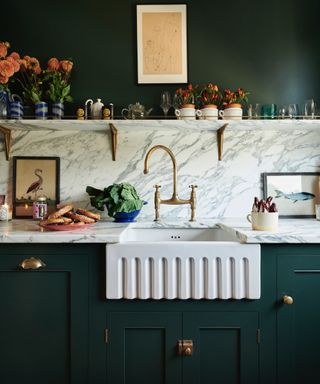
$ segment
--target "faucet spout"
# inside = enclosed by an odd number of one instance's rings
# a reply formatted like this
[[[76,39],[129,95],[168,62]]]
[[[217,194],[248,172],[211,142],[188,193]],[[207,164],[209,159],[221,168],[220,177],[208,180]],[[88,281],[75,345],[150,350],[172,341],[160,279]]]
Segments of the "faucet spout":
[[[191,217],[190,221],[195,221],[196,199],[196,193],[195,191],[196,185],[191,185],[191,194],[190,199],[180,199],[177,194],[177,168],[176,159],[172,151],[167,147],[163,145],[155,145],[148,151],[145,157],[144,164],[144,174],[147,174],[149,171],[149,160],[151,156],[156,150],[161,149],[168,153],[172,161],[173,171],[173,193],[171,199],[161,199],[160,192],[161,185],[155,185],[156,190],[154,198],[155,210],[155,221],[159,221],[160,215],[160,208],[161,204],[174,205],[178,205],[189,204],[191,209]]]
[[[149,170],[149,160],[151,156],[156,150],[161,149],[168,153],[172,161],[173,169],[173,191],[172,198],[175,199],[177,198],[177,169],[176,160],[174,155],[172,151],[167,147],[163,145],[154,145],[147,153],[144,162],[144,174],[148,174]]]

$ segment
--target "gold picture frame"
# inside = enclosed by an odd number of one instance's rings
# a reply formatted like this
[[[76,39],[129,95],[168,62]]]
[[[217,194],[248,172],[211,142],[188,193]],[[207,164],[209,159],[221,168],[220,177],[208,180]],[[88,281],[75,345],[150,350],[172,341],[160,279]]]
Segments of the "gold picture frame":
[[[188,83],[187,57],[187,8],[186,4],[168,4],[164,5],[159,4],[155,5],[137,5],[137,56],[138,84],[171,83]]]
[[[40,196],[44,196],[47,198],[48,212],[49,213],[55,210],[56,206],[60,201],[60,157],[33,157],[15,156],[13,159],[13,218],[33,218],[33,202]]]

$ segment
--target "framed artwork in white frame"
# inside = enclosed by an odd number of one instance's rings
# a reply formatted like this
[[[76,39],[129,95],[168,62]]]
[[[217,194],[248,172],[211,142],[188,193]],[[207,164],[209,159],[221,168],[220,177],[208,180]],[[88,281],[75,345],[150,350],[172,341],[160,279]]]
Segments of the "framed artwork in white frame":
[[[273,196],[279,212],[279,217],[286,218],[315,218],[315,205],[320,203],[320,172],[298,172],[294,173],[290,172],[282,172],[280,173],[263,173],[263,186],[264,196],[265,200],[269,195]]]
[[[138,84],[173,83],[188,83],[187,58],[187,8],[186,4],[158,4],[156,5],[137,5],[137,56]]]

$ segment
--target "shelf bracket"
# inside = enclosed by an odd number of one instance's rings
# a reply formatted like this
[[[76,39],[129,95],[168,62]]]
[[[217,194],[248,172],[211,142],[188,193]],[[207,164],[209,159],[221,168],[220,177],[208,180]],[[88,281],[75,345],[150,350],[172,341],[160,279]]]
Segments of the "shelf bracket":
[[[112,151],[112,160],[115,161],[116,161],[116,153],[118,141],[118,130],[111,122],[109,125],[111,133]]]
[[[217,135],[218,153],[218,160],[221,161],[222,159],[223,150],[224,138],[224,132],[226,128],[228,125],[228,123],[225,123],[224,125],[220,127],[217,131]]]
[[[4,140],[6,156],[6,160],[9,161],[10,157],[11,148],[12,134],[10,129],[0,126],[0,131],[3,135],[4,136]]]

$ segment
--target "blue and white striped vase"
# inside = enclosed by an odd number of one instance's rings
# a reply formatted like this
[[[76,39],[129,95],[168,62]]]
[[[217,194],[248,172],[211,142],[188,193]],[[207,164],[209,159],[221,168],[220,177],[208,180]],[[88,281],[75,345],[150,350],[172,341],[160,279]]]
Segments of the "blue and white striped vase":
[[[9,110],[10,118],[13,119],[22,119],[24,115],[24,108],[22,98],[18,95],[16,94],[12,94],[9,101]]]
[[[0,93],[0,119],[6,119],[8,116],[8,109],[9,97],[9,93],[3,90],[1,90]]]
[[[41,102],[35,103],[35,115],[36,119],[47,119],[48,115],[48,104],[45,102],[39,101]]]
[[[56,102],[52,104],[52,118],[55,119],[62,119],[64,115],[64,104],[61,102]]]

